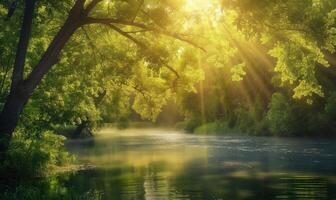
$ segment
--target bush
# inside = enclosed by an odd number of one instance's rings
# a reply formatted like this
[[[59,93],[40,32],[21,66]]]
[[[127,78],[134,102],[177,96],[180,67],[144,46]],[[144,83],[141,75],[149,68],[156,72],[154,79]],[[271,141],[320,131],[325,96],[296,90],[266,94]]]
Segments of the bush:
[[[245,133],[249,133],[254,132],[253,129],[255,121],[252,116],[251,111],[243,107],[239,107],[235,110],[236,120],[236,127],[241,131]]]
[[[332,93],[327,99],[327,101],[325,105],[324,112],[326,118],[331,122],[336,122],[336,93]]]
[[[129,127],[130,126],[130,122],[128,117],[120,117],[120,119],[118,119],[117,124],[117,128],[120,129],[125,129]]]
[[[56,135],[48,131],[41,134],[29,134],[21,132],[16,132],[13,137],[8,150],[4,155],[4,158],[1,164],[0,169],[1,175],[5,175],[7,177],[24,179],[33,177],[46,175],[51,169],[57,166],[61,166],[69,163],[74,160],[73,156],[70,156],[68,152],[64,149],[64,143],[65,137]]]
[[[336,132],[336,94],[334,91],[327,99],[327,101],[324,107],[323,113],[320,116],[320,121],[321,123],[320,128],[322,125],[323,129],[322,127],[323,132],[324,132],[329,135],[334,135]],[[320,129],[321,131],[321,128]]]
[[[234,129],[229,127],[229,122],[225,122],[217,121],[218,122],[213,122],[204,124],[198,127],[194,130],[194,133],[199,134],[228,134],[235,133],[238,131]]]
[[[272,97],[267,115],[268,124],[269,124],[270,131],[273,135],[280,136],[310,136],[318,134],[325,128],[327,123],[321,114],[321,111],[314,109],[314,106],[304,103],[305,102],[296,101],[291,98],[279,93],[275,93]]]
[[[288,135],[292,134],[293,129],[291,124],[293,123],[293,117],[290,112],[289,104],[288,100],[283,94],[279,93],[275,93],[272,97],[271,101],[269,105],[269,109],[267,114],[267,118],[269,126],[270,132],[274,135]]]
[[[202,124],[201,120],[194,117],[192,118],[187,120],[183,123],[179,123],[179,127],[180,126],[182,125],[184,130],[190,133],[193,133],[195,129],[201,125]]]
[[[241,132],[246,133],[252,135],[265,135],[269,133],[268,126],[267,122],[265,118],[265,113],[264,109],[261,104],[260,100],[257,99],[254,104],[253,106],[247,107],[242,106],[242,105],[235,109],[236,122],[236,126]]]
[[[175,125],[175,128],[179,130],[185,130],[186,125],[186,121],[179,121],[181,122],[177,122]]]

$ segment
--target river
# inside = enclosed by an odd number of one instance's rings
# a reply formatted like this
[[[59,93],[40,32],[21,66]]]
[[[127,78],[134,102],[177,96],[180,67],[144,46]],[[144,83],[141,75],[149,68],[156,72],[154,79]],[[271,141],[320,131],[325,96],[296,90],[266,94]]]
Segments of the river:
[[[104,129],[92,140],[70,141],[67,145],[70,151],[76,155],[80,163],[96,167],[74,173],[67,178],[65,185],[80,192],[84,192],[93,189],[101,192],[103,199],[114,200],[124,199],[129,200],[163,200],[168,199],[177,200],[182,199],[189,200],[206,199],[226,200],[253,199],[257,200],[268,199],[336,199],[336,141],[325,139],[280,138],[239,136],[200,136],[167,129],[130,129],[126,130]]]

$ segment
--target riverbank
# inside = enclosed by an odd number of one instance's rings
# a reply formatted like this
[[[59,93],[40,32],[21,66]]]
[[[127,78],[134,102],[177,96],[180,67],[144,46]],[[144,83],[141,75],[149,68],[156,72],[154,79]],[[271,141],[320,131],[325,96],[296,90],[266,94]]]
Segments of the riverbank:
[[[214,122],[210,122],[198,125],[191,125],[186,122],[181,122],[176,125],[177,129],[185,131],[192,134],[201,135],[239,135],[260,136],[277,137],[281,137],[310,138],[308,137],[315,138],[336,138],[336,133],[335,135],[334,130],[323,128],[320,130],[314,130],[317,132],[293,132],[287,131],[276,133],[276,134],[271,132],[268,123],[264,121],[261,122],[249,127],[245,126],[230,126],[230,122],[224,121],[216,121]]]

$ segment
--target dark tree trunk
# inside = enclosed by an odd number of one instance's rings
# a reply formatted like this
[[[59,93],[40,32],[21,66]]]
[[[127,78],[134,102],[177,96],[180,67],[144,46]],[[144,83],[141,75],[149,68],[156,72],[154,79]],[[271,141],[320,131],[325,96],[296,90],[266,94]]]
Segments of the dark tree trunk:
[[[78,125],[72,135],[72,138],[79,138],[79,137],[84,135],[84,133],[89,134],[87,135],[93,136],[93,134],[90,128],[89,121],[83,121],[82,123]]]
[[[7,149],[11,135],[18,122],[20,113],[21,113],[25,102],[28,97],[25,93],[22,84],[24,69],[25,60],[29,42],[32,24],[35,4],[35,0],[26,0],[22,25],[20,33],[20,36],[16,54],[12,77],[10,92],[6,100],[6,103],[3,108],[2,112],[7,114],[0,114],[0,151]]]
[[[73,138],[79,138],[82,133],[86,127],[86,123],[84,122],[83,122],[77,126],[72,135]]]
[[[15,91],[11,92],[7,98],[5,105],[0,116],[0,151],[3,151],[7,149],[13,132],[19,120],[19,117],[22,112],[23,108],[29,97],[29,95],[25,92],[23,87],[20,85],[18,85]]]
[[[26,56],[27,51],[29,43],[32,24],[34,11],[35,4],[35,0],[26,0],[24,17],[23,20],[22,27],[20,32],[20,36],[18,45],[13,70],[11,86],[11,91],[14,91],[18,84],[23,80],[24,68]]]
[[[11,138],[14,130],[18,123],[20,115],[22,112],[25,105],[28,101],[31,95],[41,81],[45,74],[49,71],[52,66],[58,62],[58,58],[61,51],[67,42],[73,34],[85,21],[83,14],[83,8],[85,0],[77,0],[74,6],[71,10],[65,23],[53,40],[39,62],[30,74],[26,80],[22,80],[22,76],[26,50],[22,50],[18,49],[18,54],[24,54],[24,56],[20,55],[15,56],[18,60],[13,71],[12,87],[3,109],[0,115],[0,151],[5,151],[8,147],[9,141]],[[19,49],[20,48],[28,48],[29,32],[21,30]],[[31,9],[34,10],[34,3],[32,6],[28,6],[28,2],[33,3],[33,0],[27,0],[26,10],[27,9],[31,10],[26,12],[24,17],[28,16],[32,17]],[[26,19],[24,19],[24,24],[22,25],[22,29],[32,28],[26,24]]]

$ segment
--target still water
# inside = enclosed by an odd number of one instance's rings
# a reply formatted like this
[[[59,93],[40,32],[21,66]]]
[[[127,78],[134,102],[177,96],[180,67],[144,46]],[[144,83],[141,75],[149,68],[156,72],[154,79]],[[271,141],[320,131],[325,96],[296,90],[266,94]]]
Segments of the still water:
[[[129,200],[148,200],[183,199],[187,200],[208,199],[226,200],[245,199],[266,200],[273,199],[336,199],[336,141],[323,139],[268,138],[264,137],[232,136],[196,136],[172,130],[156,129],[130,129],[123,131],[111,129],[105,129],[93,140],[71,141],[67,144],[70,151],[77,155],[80,163],[95,166],[94,168],[80,171],[69,176],[65,185],[80,192],[84,192],[92,189],[102,192],[103,199],[114,200],[124,199]]]

